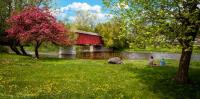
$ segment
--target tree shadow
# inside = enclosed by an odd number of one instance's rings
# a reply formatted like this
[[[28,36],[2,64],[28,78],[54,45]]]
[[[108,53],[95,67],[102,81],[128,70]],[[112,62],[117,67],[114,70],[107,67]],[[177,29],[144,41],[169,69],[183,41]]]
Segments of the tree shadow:
[[[199,99],[200,97],[200,76],[199,71],[200,73],[200,68],[190,68],[189,72],[190,78],[193,82],[194,83],[188,84],[177,84],[173,79],[176,74],[177,70],[177,67],[170,66],[162,67],[147,67],[140,69],[129,66],[125,68],[127,69],[127,71],[131,72],[137,75],[135,77],[139,79],[141,83],[143,83],[148,86],[149,90],[163,98],[172,98],[185,99],[183,98]]]

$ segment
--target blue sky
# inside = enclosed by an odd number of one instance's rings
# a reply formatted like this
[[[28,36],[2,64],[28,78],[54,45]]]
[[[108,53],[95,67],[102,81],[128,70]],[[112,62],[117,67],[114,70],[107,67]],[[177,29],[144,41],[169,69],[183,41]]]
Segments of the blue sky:
[[[63,7],[67,5],[72,4],[74,2],[89,3],[87,4],[94,5],[98,5],[103,6],[103,4],[102,0],[54,0],[55,4],[56,2],[56,7]]]
[[[83,10],[83,11],[85,10],[89,11],[93,14],[96,15],[98,19],[103,21],[104,20],[110,19],[108,18],[113,15],[109,14],[109,11],[105,9],[104,5],[103,4],[102,0],[53,0],[53,7],[52,11],[51,11],[54,16],[58,18],[56,19],[62,20],[66,19],[66,18],[70,20],[71,21],[73,21],[76,15],[75,16],[76,11]]]

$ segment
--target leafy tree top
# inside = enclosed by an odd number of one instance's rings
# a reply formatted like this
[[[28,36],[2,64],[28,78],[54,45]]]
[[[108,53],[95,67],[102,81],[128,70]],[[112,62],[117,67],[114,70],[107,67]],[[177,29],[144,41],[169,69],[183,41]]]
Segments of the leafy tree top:
[[[8,33],[8,37],[15,38],[24,43],[29,42],[34,42],[41,43],[44,41],[49,41],[56,44],[70,44],[70,42],[68,38],[68,34],[69,35],[63,24],[58,23],[54,17],[52,16],[47,8],[41,9],[39,7],[29,6],[27,7],[25,7],[22,11],[18,12],[13,12],[11,16],[7,21],[7,23],[11,26],[6,32]]]
[[[195,38],[200,32],[199,28],[200,24],[200,1],[198,0],[145,0],[104,0],[105,5],[111,8],[114,13],[116,16],[120,16],[122,19],[124,24],[122,28],[126,32],[131,32],[137,34],[146,34],[144,35],[151,33],[153,38],[153,36],[164,35],[168,38],[171,39],[177,39],[183,47],[187,47],[192,45],[191,44],[189,45],[185,44],[185,41],[191,43],[193,42]],[[158,40],[162,42],[162,39]]]

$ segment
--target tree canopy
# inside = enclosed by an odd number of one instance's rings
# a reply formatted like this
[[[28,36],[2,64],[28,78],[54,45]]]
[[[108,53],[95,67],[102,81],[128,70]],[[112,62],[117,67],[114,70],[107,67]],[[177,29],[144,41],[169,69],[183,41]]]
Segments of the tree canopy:
[[[80,10],[76,12],[76,17],[75,15],[74,20],[72,20],[71,24],[73,28],[75,28],[77,30],[87,31],[90,32],[94,32],[94,29],[97,23],[98,23],[98,19],[97,16],[89,11],[85,10],[87,11],[83,10]]]
[[[8,39],[6,36],[5,30],[8,28],[8,23],[7,25],[5,21],[9,16],[10,18],[11,13],[14,11],[20,11],[25,7],[30,5],[35,6],[46,6],[46,8],[49,4],[50,3],[48,2],[52,0],[1,0],[0,3],[0,16],[1,14],[0,19],[0,43],[1,45],[5,45],[10,46],[10,47],[16,54],[20,54],[27,55],[27,54],[24,49],[22,44],[20,44],[18,40],[11,38],[13,39]],[[20,48],[20,52],[17,47],[18,45]]]
[[[148,34],[151,39],[148,40],[154,41],[153,39],[160,41],[168,42],[171,40],[177,40],[182,47],[182,53],[179,66],[179,69],[175,78],[177,82],[186,83],[189,81],[188,75],[188,71],[191,57],[192,53],[193,44],[197,35],[198,35],[200,31],[199,26],[200,28],[200,1],[198,0],[144,0],[104,0],[105,5],[110,8],[112,9],[113,13],[117,15],[122,17],[124,23],[122,26],[124,33],[129,33],[129,32],[134,34],[136,38],[135,37],[136,40],[139,35],[139,39],[143,38],[148,38],[147,36]],[[151,41],[146,42],[147,43]]]
[[[8,34],[8,37],[13,38],[14,38],[20,41],[20,43],[31,43],[35,44],[35,54],[37,58],[39,58],[38,53],[38,51],[37,51],[39,47],[43,42],[47,42],[49,41],[56,44],[62,44],[66,45],[71,43],[70,42],[68,38],[68,33],[63,24],[58,23],[54,17],[52,16],[48,10],[49,9],[40,9],[39,7],[29,6],[20,11],[21,12],[14,12],[11,16],[7,21],[8,25],[9,23],[11,27],[10,28],[6,30]]]
[[[117,20],[113,18],[113,19],[107,22],[103,23],[96,24],[98,25],[95,28],[95,32],[99,33],[103,38],[104,42],[104,45],[107,47],[113,48],[118,50],[122,50],[121,49],[129,47],[129,45],[128,41],[131,40],[126,36],[128,35],[123,35],[121,28],[121,23],[120,19]],[[130,34],[129,36],[131,36]]]

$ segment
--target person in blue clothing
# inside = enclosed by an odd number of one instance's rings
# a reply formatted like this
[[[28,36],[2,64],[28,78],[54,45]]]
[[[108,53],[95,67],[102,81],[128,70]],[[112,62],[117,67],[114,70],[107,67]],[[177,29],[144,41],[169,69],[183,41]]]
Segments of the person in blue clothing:
[[[165,60],[164,59],[163,57],[160,61],[160,66],[165,66],[166,64]]]

